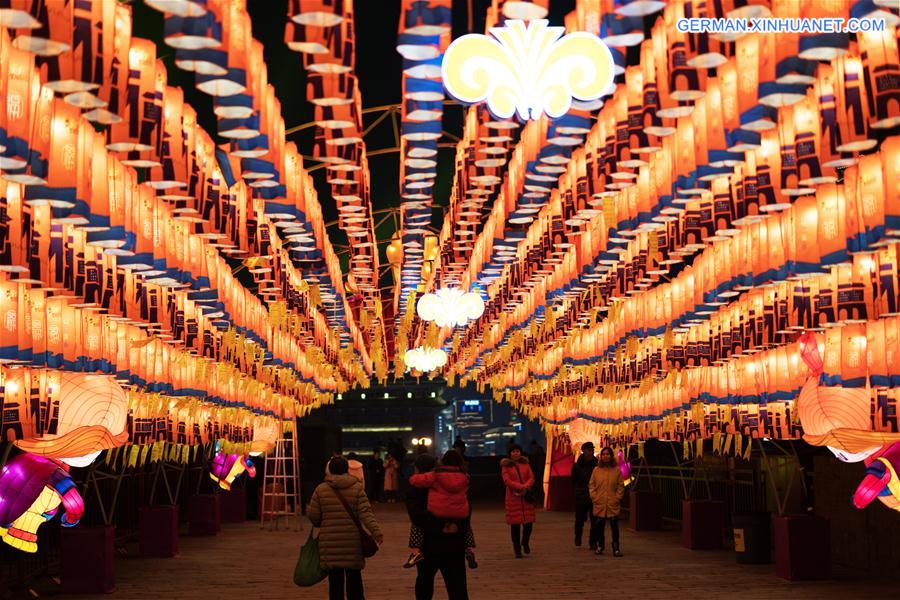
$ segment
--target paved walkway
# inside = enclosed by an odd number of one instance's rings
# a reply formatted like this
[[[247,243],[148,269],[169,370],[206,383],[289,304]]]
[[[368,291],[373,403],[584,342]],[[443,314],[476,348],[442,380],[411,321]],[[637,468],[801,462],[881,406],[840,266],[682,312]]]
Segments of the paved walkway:
[[[564,513],[539,513],[532,544],[533,554],[519,561],[514,558],[500,507],[476,508],[474,520],[480,566],[469,574],[470,595],[473,600],[650,599],[694,598],[702,600],[721,598],[759,599],[882,598],[898,597],[895,585],[846,579],[819,583],[788,583],[774,576],[774,565],[753,566],[736,564],[732,551],[692,552],[679,546],[676,532],[623,532],[623,558],[596,557],[586,549],[572,546],[571,515]],[[123,558],[117,561],[117,591],[109,598],[146,599],[327,599],[327,583],[308,589],[295,588],[290,580],[298,550],[310,529],[302,531],[261,531],[257,522],[236,525],[225,525],[218,537],[181,537],[181,555],[170,559]],[[378,505],[375,512],[386,533],[386,543],[363,571],[367,600],[395,600],[412,598],[415,571],[399,568],[405,558],[408,522],[399,505]],[[440,590],[435,597],[443,600],[447,596]]]

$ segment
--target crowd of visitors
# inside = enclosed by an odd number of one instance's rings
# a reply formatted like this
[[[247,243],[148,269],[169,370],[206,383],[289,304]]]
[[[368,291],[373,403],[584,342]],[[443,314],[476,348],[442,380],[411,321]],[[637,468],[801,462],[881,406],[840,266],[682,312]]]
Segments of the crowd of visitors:
[[[401,440],[389,438],[383,458],[379,447],[362,463],[356,454],[335,452],[327,466],[325,481],[314,490],[307,513],[312,525],[319,529],[320,566],[327,574],[330,600],[364,600],[362,573],[366,557],[372,555],[383,541],[383,535],[372,510],[371,502],[396,502],[401,480],[409,480],[405,492],[406,509],[410,520],[409,557],[402,567],[416,568],[415,597],[420,600],[433,598],[436,573],[441,573],[449,600],[468,600],[466,568],[477,568],[475,537],[471,522],[470,481],[465,442],[459,437],[439,461],[419,445],[413,452],[412,472],[407,479],[402,472],[408,453]],[[537,442],[532,442],[527,456],[515,442],[508,445],[508,456],[501,461],[500,473],[505,490],[505,519],[510,528],[514,556],[519,559],[530,553],[541,479],[545,454]],[[589,492],[579,496],[580,506],[587,504],[586,498],[594,498],[591,547],[602,549],[602,533],[598,533],[600,542],[594,542],[602,520],[610,522],[613,538],[613,553],[620,556],[617,520],[621,483],[599,469],[588,470],[581,457],[576,491],[589,488]],[[601,464],[616,464],[609,450],[609,458],[601,452]],[[576,544],[580,544],[580,530],[576,521]]]

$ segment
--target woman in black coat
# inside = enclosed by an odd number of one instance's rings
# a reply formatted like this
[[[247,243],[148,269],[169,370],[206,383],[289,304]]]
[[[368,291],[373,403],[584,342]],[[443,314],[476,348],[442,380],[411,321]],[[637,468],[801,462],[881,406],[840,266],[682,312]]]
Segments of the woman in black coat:
[[[585,521],[590,520],[589,545],[591,549],[595,549],[597,542],[597,533],[592,516],[593,505],[589,490],[589,484],[594,468],[598,465],[598,460],[594,454],[594,444],[589,441],[582,445],[580,455],[573,465],[571,475],[574,490],[576,515],[575,520],[575,545],[580,547],[582,543],[582,538]]]

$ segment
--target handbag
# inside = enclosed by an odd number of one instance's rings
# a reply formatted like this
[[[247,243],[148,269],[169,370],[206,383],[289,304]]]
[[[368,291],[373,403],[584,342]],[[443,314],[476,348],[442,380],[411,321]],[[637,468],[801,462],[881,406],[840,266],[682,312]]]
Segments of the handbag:
[[[532,504],[536,504],[536,494],[532,486],[522,494],[522,499],[526,502]],[[515,465],[515,469],[517,473],[520,483],[524,483],[520,472],[517,465]]]
[[[301,548],[299,557],[295,566],[293,580],[296,585],[302,587],[310,587],[321,581],[327,576],[327,572],[321,568],[319,542],[318,538],[313,536],[311,530],[307,540]]]
[[[356,526],[359,532],[360,542],[362,553],[364,558],[369,558],[375,555],[378,550],[378,544],[372,536],[363,527],[357,515],[351,509],[343,495],[336,490],[333,486],[329,486],[333,493],[341,503]]]

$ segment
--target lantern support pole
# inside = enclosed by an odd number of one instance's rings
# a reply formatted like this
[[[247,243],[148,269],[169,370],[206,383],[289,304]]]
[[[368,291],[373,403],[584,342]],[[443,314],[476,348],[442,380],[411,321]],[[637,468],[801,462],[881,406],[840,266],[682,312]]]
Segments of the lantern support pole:
[[[682,462],[679,458],[676,449],[676,444],[669,444],[672,451],[676,466],[678,468],[679,476],[679,482],[681,483],[683,490],[683,495],[684,499],[689,499],[692,488],[689,490],[684,481],[684,474],[681,467],[692,461],[686,461]]]
[[[178,478],[176,483],[175,492],[173,497],[173,504],[177,504],[177,501],[179,497],[181,488],[185,473],[188,468],[188,464],[182,464],[178,469]]]
[[[88,489],[92,487],[97,500],[104,525],[112,525],[122,482],[125,476],[125,471],[124,466],[120,473],[112,474],[106,473],[98,470],[95,462],[90,468],[82,490],[82,496],[86,498]],[[101,493],[99,483],[100,479],[111,479],[115,480],[115,486],[108,512]]]
[[[790,476],[784,494],[781,493],[774,477],[771,476],[772,470],[772,466],[769,460],[768,454],[765,449],[765,445],[762,439],[757,438],[765,470],[770,474],[765,478],[770,482],[772,491],[775,497],[776,507],[780,516],[784,515],[788,498],[793,487],[795,477],[798,470],[791,469]],[[795,453],[785,453],[791,455],[795,463],[799,466],[799,459]],[[783,452],[785,451],[775,442],[774,446]]]

